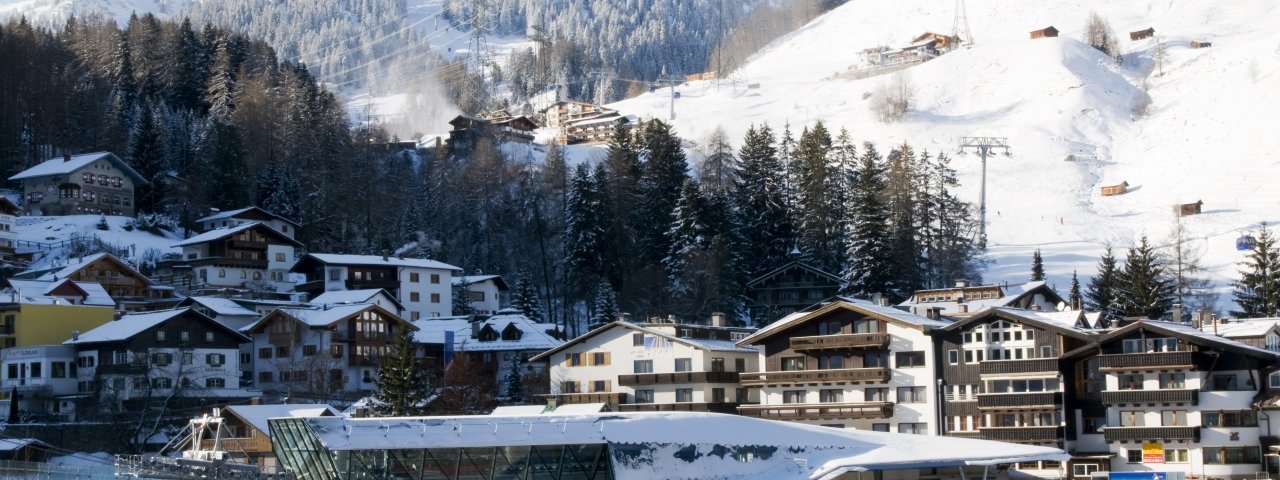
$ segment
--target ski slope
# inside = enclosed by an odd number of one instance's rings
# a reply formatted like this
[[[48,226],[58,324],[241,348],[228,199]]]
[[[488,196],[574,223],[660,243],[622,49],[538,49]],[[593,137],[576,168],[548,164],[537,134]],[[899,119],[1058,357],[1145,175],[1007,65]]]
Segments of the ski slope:
[[[891,78],[884,76],[855,80],[836,78],[860,63],[860,50],[881,45],[901,48],[924,31],[951,33],[954,17],[951,2],[908,2],[865,0],[844,5],[767,47],[727,79],[678,85],[674,123],[680,135],[701,143],[719,126],[737,143],[750,125],[768,122],[777,132],[788,122],[794,134],[820,120],[834,130],[846,127],[857,142],[873,141],[883,154],[900,142],[951,155],[963,185],[960,194],[977,203],[981,165],[975,154],[958,156],[958,136],[1007,136],[1013,156],[993,156],[988,163],[988,232],[991,262],[985,281],[1019,283],[1028,280],[1032,251],[1041,248],[1050,282],[1065,294],[1073,270],[1087,283],[1106,244],[1114,245],[1119,256],[1142,234],[1158,245],[1167,245],[1176,220],[1173,205],[1203,200],[1203,215],[1183,217],[1188,248],[1203,251],[1203,262],[1220,292],[1219,308],[1232,308],[1230,289],[1244,254],[1235,250],[1236,237],[1263,222],[1280,223],[1280,186],[1272,182],[1280,136],[1268,133],[1264,114],[1280,107],[1276,92],[1280,35],[1266,27],[1280,19],[1280,4],[1263,1],[1222,3],[1155,0],[1120,2],[1061,0],[1038,2],[968,1],[967,11],[974,44],[905,70],[917,92],[907,118],[895,124],[880,124],[868,109],[867,94]],[[1121,66],[1080,41],[1090,10],[1102,15],[1117,33],[1125,60]],[[670,91],[663,89],[612,105],[627,114],[667,119]],[[1157,39],[1130,41],[1128,32],[1154,27],[1165,56],[1157,69]],[[1098,187],[1125,181],[1131,185],[1127,195],[1102,197]],[[1029,40],[1029,32],[1053,25],[1060,30],[1060,37]],[[1134,112],[1144,96],[1152,100],[1145,116]],[[1191,40],[1213,42],[1212,48],[1190,49]]]

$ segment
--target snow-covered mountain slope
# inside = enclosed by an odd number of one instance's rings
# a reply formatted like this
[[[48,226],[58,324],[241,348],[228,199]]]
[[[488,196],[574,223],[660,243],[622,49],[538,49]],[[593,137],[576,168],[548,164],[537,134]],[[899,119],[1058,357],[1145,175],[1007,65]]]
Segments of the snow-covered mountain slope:
[[[820,119],[832,128],[846,127],[857,141],[875,141],[883,152],[904,140],[919,149],[950,154],[963,182],[962,195],[977,202],[981,167],[976,155],[956,156],[958,136],[1007,136],[1014,156],[994,156],[988,163],[988,231],[992,263],[984,280],[1015,283],[1028,279],[1031,253],[1041,247],[1051,282],[1065,292],[1073,270],[1085,280],[1095,273],[1097,258],[1108,243],[1120,254],[1144,233],[1157,245],[1167,245],[1175,221],[1174,204],[1204,201],[1204,214],[1182,218],[1190,239],[1186,246],[1204,251],[1204,262],[1222,294],[1218,305],[1231,308],[1229,288],[1244,254],[1235,250],[1236,237],[1263,221],[1280,221],[1280,187],[1272,183],[1280,137],[1269,133],[1265,114],[1279,107],[1277,54],[1280,34],[1266,27],[1280,18],[1280,4],[1264,1],[1222,3],[1157,0],[1118,2],[1059,0],[1040,2],[968,1],[968,17],[975,44],[906,70],[917,92],[909,114],[901,123],[879,124],[868,108],[867,94],[890,79],[889,75],[849,81],[836,76],[859,64],[861,49],[882,45],[905,47],[914,36],[927,31],[950,33],[954,17],[951,1],[931,3],[868,0],[850,2],[766,48],[729,80],[694,82],[677,87],[675,124],[681,136],[702,142],[719,126],[737,143],[750,125],[768,122],[777,130],[788,121],[794,133]],[[1103,15],[1118,35],[1125,64],[1119,65],[1080,41],[1090,11]],[[666,119],[671,98],[665,89],[613,105],[626,113]],[[1165,54],[1157,69],[1157,39],[1130,41],[1128,32],[1154,27]],[[1098,187],[1125,181],[1132,185],[1127,195],[1102,197]],[[1053,25],[1061,37],[1029,40],[1029,32]],[[1213,42],[1212,48],[1190,49],[1192,40]],[[1152,100],[1145,116],[1136,112],[1147,95]]]
[[[0,5],[0,19],[20,16],[24,16],[34,24],[58,28],[70,16],[100,15],[108,19],[112,19],[123,26],[135,11],[140,15],[149,11],[162,19],[177,14],[190,4],[192,0],[1,0]]]

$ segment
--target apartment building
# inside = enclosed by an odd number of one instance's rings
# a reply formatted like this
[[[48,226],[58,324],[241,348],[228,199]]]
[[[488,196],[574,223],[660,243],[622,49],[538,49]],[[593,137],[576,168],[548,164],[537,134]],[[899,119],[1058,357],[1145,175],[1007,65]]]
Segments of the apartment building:
[[[385,289],[403,306],[407,320],[415,320],[421,318],[450,316],[452,312],[453,276],[460,268],[434,260],[406,258],[390,256],[333,254],[306,254],[294,266],[292,271],[305,274],[306,282],[297,285],[296,290],[315,298],[326,292],[345,290]]]

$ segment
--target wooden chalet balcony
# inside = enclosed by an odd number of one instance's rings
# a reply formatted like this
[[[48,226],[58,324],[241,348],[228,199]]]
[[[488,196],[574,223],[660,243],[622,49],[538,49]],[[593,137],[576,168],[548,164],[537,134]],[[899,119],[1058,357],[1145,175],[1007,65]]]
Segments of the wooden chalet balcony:
[[[314,280],[311,280],[297,284],[295,290],[300,292],[305,291],[319,291],[323,292],[326,282],[322,279],[318,279]]]
[[[1063,431],[1061,427],[1055,426],[1025,426],[1023,427],[983,427],[979,429],[982,439],[1019,443],[1040,443],[1055,442],[1063,438]]]
[[[272,445],[270,439],[265,436],[259,436],[255,435],[247,438],[233,437],[220,439],[220,445],[223,450],[231,452],[260,453],[272,452]],[[214,440],[202,440],[202,448],[211,450],[214,446]]]
[[[274,345],[291,345],[295,340],[296,335],[295,332],[274,332],[268,331],[268,342]]]
[[[375,367],[379,365],[379,361],[378,357],[373,356],[353,355],[348,356],[348,366],[367,367]]]
[[[1119,441],[1134,441],[1138,442],[1150,440],[1188,440],[1199,443],[1200,437],[1200,427],[1187,426],[1163,427],[1104,427],[1104,440],[1108,442]]]
[[[782,420],[832,420],[855,419],[880,419],[892,417],[894,404],[890,402],[857,402],[855,403],[829,403],[754,405],[743,405],[738,407],[738,413],[745,416]]]
[[[1199,391],[1192,389],[1166,389],[1162,390],[1127,390],[1105,391],[1100,394],[1103,404],[1136,404],[1177,403],[1198,405]]]
[[[1045,372],[1057,374],[1060,370],[1057,358],[1045,358],[1043,359],[1009,360],[989,361],[984,361],[980,363],[980,374],[985,375],[1018,374],[1028,373]]]
[[[830,349],[879,348],[884,348],[888,346],[890,337],[888,333],[859,333],[855,334],[842,334],[800,337],[791,337],[790,342],[791,349],[795,351],[804,351]]]
[[[104,286],[136,286],[142,284],[137,278],[122,276],[99,276],[92,280],[86,280],[98,283]]]
[[[777,371],[753,373],[740,373],[741,384],[746,387],[756,387],[791,384],[818,383],[869,382],[887,382],[891,375],[889,368],[865,368],[843,369],[787,371]]]
[[[1025,409],[1039,409],[1052,408],[1062,404],[1062,394],[1058,392],[1031,392],[1023,393],[978,394],[978,409],[1006,410]]]
[[[384,332],[377,332],[361,331],[351,332],[336,330],[332,332],[331,341],[336,342],[378,343],[389,343],[391,337]]]
[[[1173,352],[1163,352],[1099,355],[1099,370],[1125,370],[1161,368],[1165,369],[1180,368],[1192,368],[1195,364],[1194,352],[1186,351],[1177,351]]]
[[[207,265],[264,269],[268,268],[268,260],[264,259],[253,259],[222,257],[207,257],[203,258],[188,260],[188,264],[192,266],[200,266]]]
[[[735,403],[718,402],[704,403],[680,402],[681,403],[649,404],[623,404],[617,405],[618,411],[623,412],[664,411],[676,411],[709,412],[717,413],[734,414],[738,413],[739,404]]]
[[[265,242],[238,240],[231,240],[229,245],[231,248],[245,250],[266,250],[269,245]]]
[[[345,283],[348,290],[381,289],[385,289],[391,292],[397,291],[401,285],[396,279],[373,279],[363,280],[348,279]]]
[[[659,373],[618,375],[618,385],[625,386],[680,384],[727,383],[735,384],[739,382],[738,372],[677,372],[675,373]]]
[[[559,404],[607,403],[613,405],[623,405],[627,403],[627,394],[623,392],[600,392],[598,393],[573,393],[551,394],[546,395],[547,400],[552,400]]]

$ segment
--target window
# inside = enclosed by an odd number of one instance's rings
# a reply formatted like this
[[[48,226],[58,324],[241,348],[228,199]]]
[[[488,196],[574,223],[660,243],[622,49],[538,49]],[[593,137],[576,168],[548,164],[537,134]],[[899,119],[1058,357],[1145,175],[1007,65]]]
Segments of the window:
[[[1161,373],[1159,376],[1159,387],[1162,389],[1181,389],[1185,388],[1185,383],[1186,373]]]
[[[208,342],[212,342],[216,339],[215,338],[214,332],[210,331],[209,331],[205,333],[205,341]]]
[[[1177,350],[1177,342],[1175,338],[1165,338],[1129,339],[1123,340],[1122,345],[1123,349],[1123,353],[1140,353],[1171,352]]]
[[[878,432],[890,432],[890,423],[873,423],[871,430]]]
[[[713,388],[711,402],[714,403],[726,403],[726,393],[724,388]]]
[[[676,358],[674,364],[675,362],[675,372],[688,372],[692,371],[692,363],[690,358]]]
[[[225,354],[206,354],[206,362],[208,365],[216,367],[221,366],[225,363]]]
[[[1189,449],[1165,449],[1164,452],[1165,463],[1189,463]]]
[[[1093,473],[1099,470],[1099,464],[1081,463],[1073,464],[1073,477],[1092,477]]]
[[[29,365],[29,374],[30,378],[42,378],[42,362],[31,362]]]
[[[418,283],[420,280],[420,274],[416,272],[411,272],[409,275],[409,281],[412,283]]]
[[[430,277],[430,283],[433,284],[439,284],[440,282],[440,275],[438,274],[431,274]]]
[[[840,334],[842,329],[842,322],[839,320],[830,320],[826,321],[818,322],[818,335],[831,335]]]
[[[956,350],[950,350],[947,352],[948,364],[955,365],[959,363],[959,352]]]
[[[1245,410],[1243,411],[1224,411],[1202,412],[1202,422],[1204,427],[1257,427],[1257,419],[1256,412],[1251,410]]]
[[[166,339],[166,331],[162,330],[158,330],[154,333],[156,333],[156,341],[161,342],[165,341]]]
[[[410,292],[409,299],[412,302],[419,302],[420,300],[420,296],[419,292]]]
[[[193,365],[193,352],[183,352],[181,359],[183,365]]]
[[[308,344],[303,346],[303,350],[302,352],[303,356],[314,356],[317,351],[317,346],[313,344]]]
[[[611,382],[608,380],[595,380],[590,382],[591,392],[589,393],[607,392],[611,391]]]
[[[276,346],[276,358],[282,358],[290,356],[290,350],[289,346]]]
[[[898,433],[923,435],[927,434],[927,423],[898,423]]]
[[[635,393],[634,403],[654,403],[654,390],[636,390]]]
[[[565,381],[561,382],[561,386],[560,391],[567,394],[578,393],[578,386],[577,382],[573,381]]]
[[[172,380],[168,378],[152,378],[152,387],[156,389],[167,389],[172,388]]]
[[[804,403],[806,390],[788,390],[783,392],[783,404],[793,404]]]
[[[343,347],[340,345],[333,344],[335,345],[330,345],[330,353],[331,357],[336,358],[343,358]]]
[[[895,361],[897,368],[904,368],[921,367],[925,366],[925,353],[922,351],[913,351],[909,352],[897,352],[895,355]]]
[[[1128,463],[1142,463],[1143,458],[1142,455],[1142,451],[1139,449],[1126,449],[1125,452],[1125,458]]]
[[[1251,464],[1256,465],[1261,464],[1257,446],[1252,447],[1202,447],[1202,451],[1205,464]]]
[[[570,367],[577,366],[582,366],[583,364],[582,353],[567,353],[566,356],[566,362]]]
[[[1280,388],[1280,372],[1276,372],[1269,375],[1268,379],[1270,388]]]
[[[735,368],[734,372],[746,372],[746,359],[742,358],[734,358]]]
[[[1161,412],[1162,414],[1162,426],[1187,426],[1186,410],[1165,410]]]
[[[51,378],[67,378],[67,370],[69,362],[66,363],[58,361],[59,362],[52,362]]]
[[[634,373],[638,374],[653,373],[653,360],[634,360],[633,365]]]
[[[430,296],[430,302],[433,303],[441,303],[441,297],[439,293],[431,293]]]
[[[336,269],[328,270],[329,274],[328,277],[330,281],[341,281],[341,270]]]
[[[632,341],[633,347],[644,347],[644,339],[645,335],[641,333],[632,334]]]
[[[1119,414],[1120,426],[1129,427],[1134,427],[1145,426],[1144,415],[1144,411],[1121,411]]]
[[[225,278],[226,276],[226,270],[224,269],[218,269],[218,277],[221,278]]]
[[[724,358],[720,357],[713,357],[711,361],[711,372],[725,372],[725,365]]]
[[[1143,375],[1139,374],[1124,374],[1119,376],[1119,383],[1118,388],[1121,390],[1138,390],[1142,389],[1143,383]]]
[[[172,354],[168,353],[156,353],[152,355],[152,363],[157,366],[166,366],[172,364]]]
[[[1040,358],[1054,358],[1052,347],[1050,346],[1041,346]]]
[[[680,388],[675,390],[676,396],[676,403],[688,403],[693,402],[693,390],[690,388]]]
[[[605,366],[610,365],[610,355],[606,352],[593,352],[591,355],[591,365],[596,366]]]
[[[878,333],[880,330],[878,321],[873,319],[865,318],[853,320],[853,333]]]
[[[264,347],[259,349],[259,353],[258,358],[263,359],[268,359],[272,358],[272,349],[268,347]]]
[[[735,388],[735,401],[738,403],[748,403],[748,390],[745,388]]]
[[[818,357],[819,369],[827,370],[828,369],[841,369],[845,368],[844,356],[840,355],[824,355]]]
[[[225,388],[225,378],[215,377],[213,378],[207,378],[205,382],[207,388]]]
[[[1238,390],[1238,387],[1235,374],[1224,374],[1222,375],[1213,375],[1211,379],[1211,389],[1215,391],[1234,391]]]
[[[822,389],[819,393],[819,401],[822,403],[839,403],[843,401],[843,391],[840,389]]]
[[[781,371],[799,371],[805,369],[805,358],[802,356],[795,356],[793,357],[785,357],[781,359]]]
[[[925,386],[918,386],[914,387],[897,387],[897,403],[923,403],[927,401],[925,394]]]
[[[865,401],[872,402],[886,402],[890,401],[888,388],[867,388],[865,391]]]
[[[888,351],[879,351],[877,352],[867,352],[862,355],[863,363],[862,368],[890,368]]]

